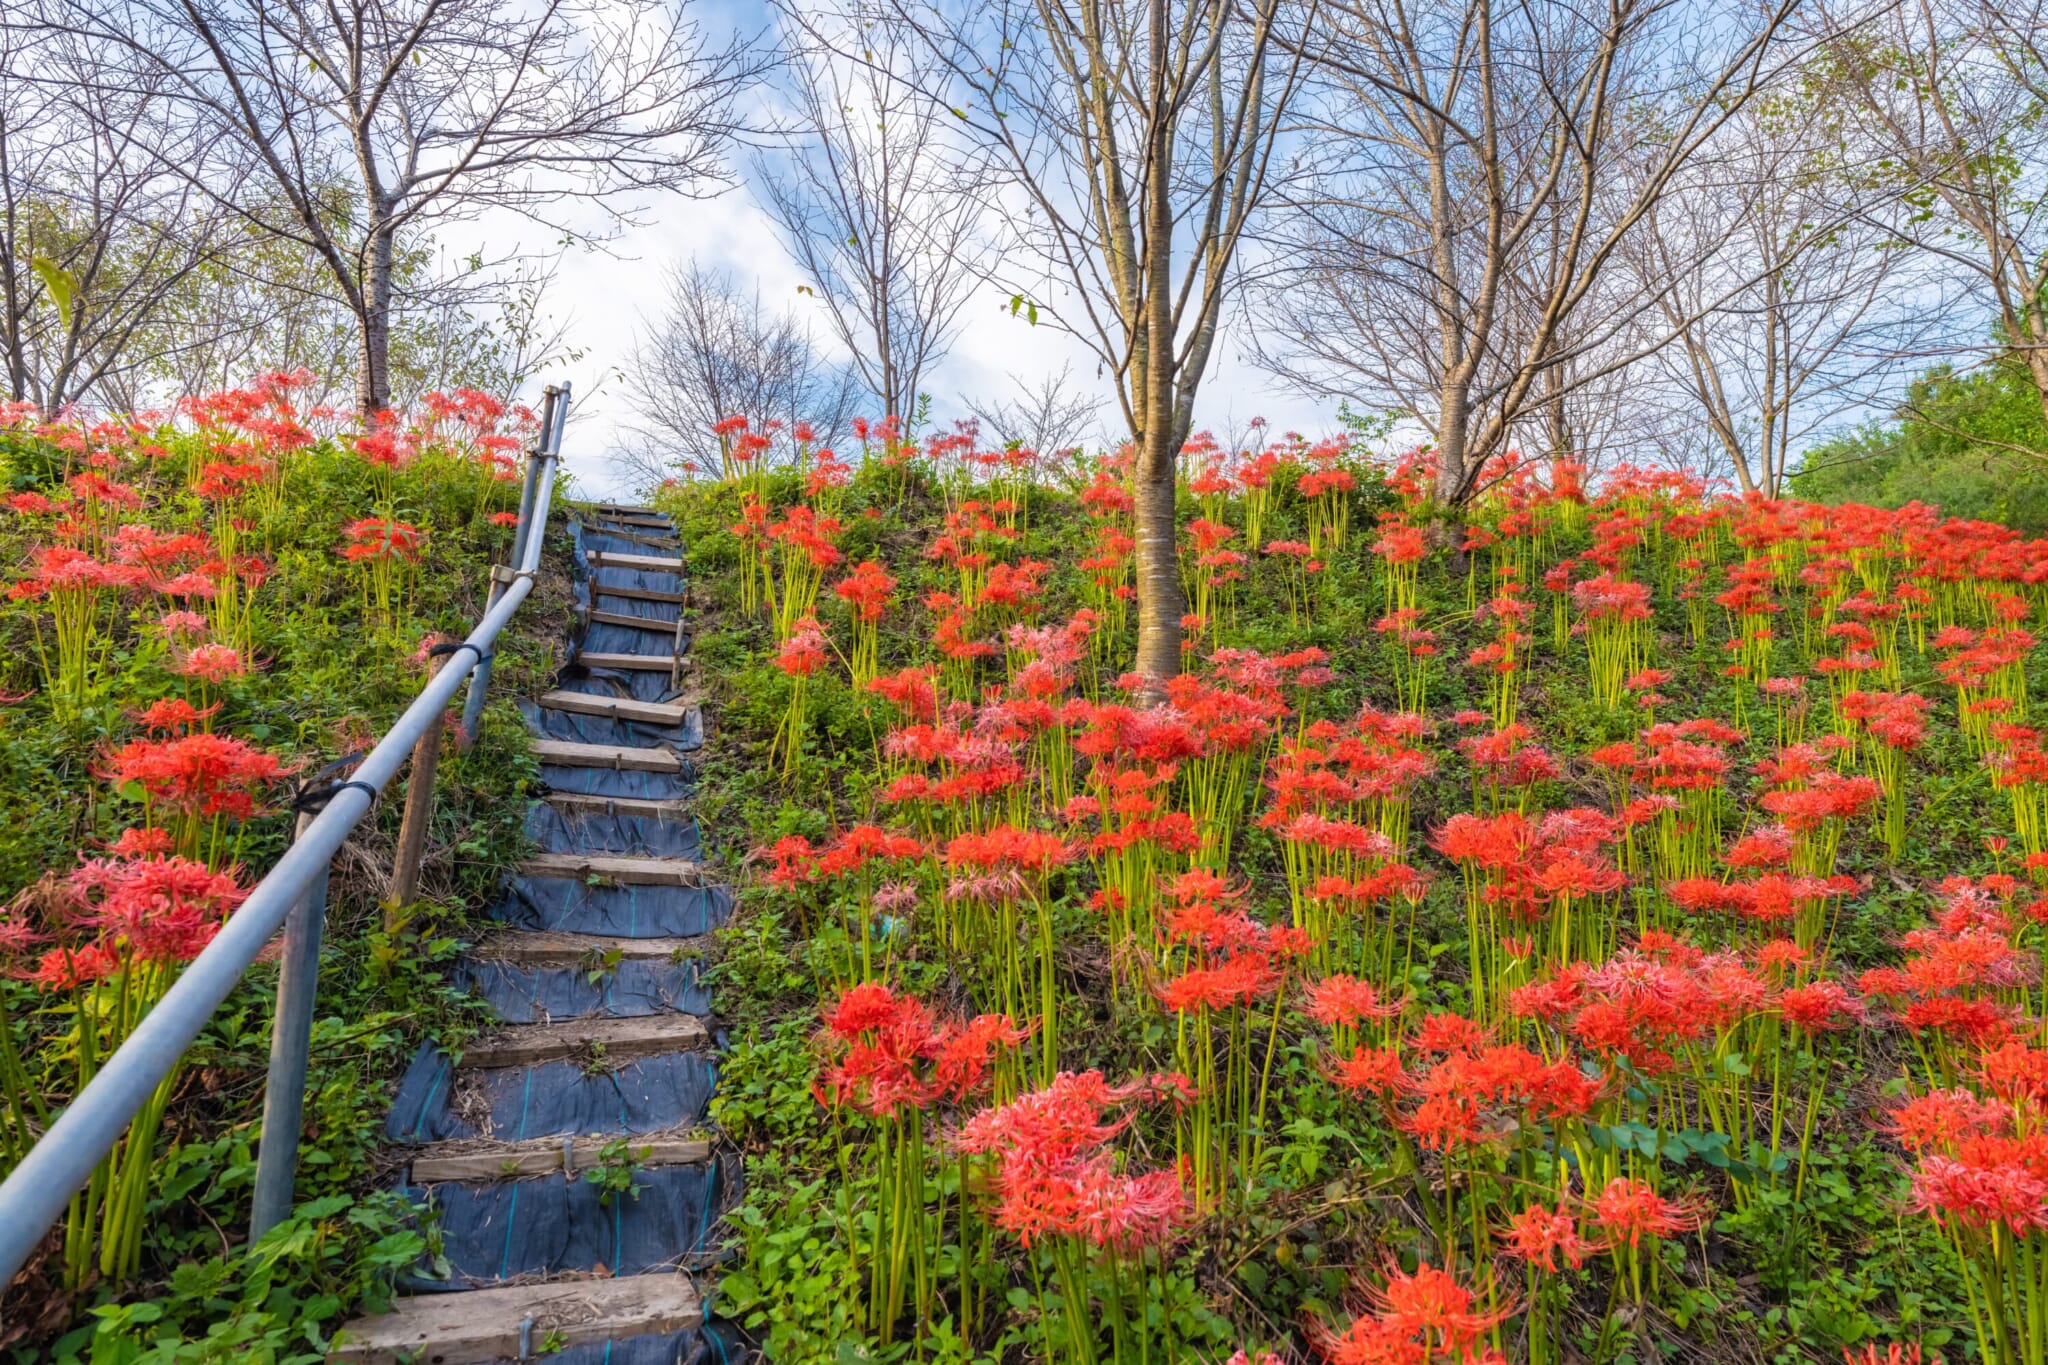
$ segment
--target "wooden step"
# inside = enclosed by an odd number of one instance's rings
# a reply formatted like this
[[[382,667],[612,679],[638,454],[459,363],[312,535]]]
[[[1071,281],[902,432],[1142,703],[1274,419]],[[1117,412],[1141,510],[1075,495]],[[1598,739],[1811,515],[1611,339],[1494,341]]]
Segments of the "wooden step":
[[[586,550],[586,557],[593,568],[618,568],[642,571],[682,573],[686,567],[681,557],[631,554],[594,550]]]
[[[579,853],[536,854],[520,863],[520,874],[530,877],[568,878],[578,880],[595,879],[629,885],[695,886],[703,884],[704,875],[701,863],[679,859]]]
[[[592,652],[579,650],[574,657],[574,663],[587,668],[626,671],[650,671],[673,672],[678,665],[678,656],[673,654],[649,655]]]
[[[584,793],[552,791],[545,797],[549,803],[565,810],[618,815],[648,816],[665,819],[681,819],[687,816],[691,803],[688,799],[667,799],[616,797]]]
[[[690,1276],[679,1273],[660,1273],[612,1278],[553,1282],[400,1298],[389,1314],[351,1319],[335,1336],[328,1359],[358,1365],[470,1365],[513,1359],[521,1353],[521,1324],[531,1319],[529,1346],[537,1351],[544,1343],[565,1348],[634,1336],[671,1333],[699,1327],[703,1321],[702,1300]]]
[[[654,703],[590,693],[556,690],[541,696],[538,704],[547,709],[663,726],[677,726],[687,723],[694,708],[680,703]]]
[[[591,503],[592,513],[602,515],[639,516],[657,518],[666,521],[665,517],[649,505],[632,505],[609,502]]]
[[[709,938],[652,937],[646,938],[578,934],[553,931],[506,931],[489,936],[476,944],[469,954],[473,959],[530,965],[576,966],[592,954],[618,954],[618,961],[678,962],[707,956],[711,947]]]
[[[588,529],[595,533],[644,545],[665,549],[680,549],[681,541],[663,522],[660,527],[667,534],[653,534],[653,528],[648,523],[615,518],[606,518],[613,524],[603,525],[587,523]],[[644,529],[627,529],[631,527],[640,527]]]
[[[596,1017],[543,1024],[505,1026],[478,1036],[463,1049],[461,1066],[472,1069],[490,1069],[533,1065],[571,1058],[599,1056],[608,1063],[655,1055],[699,1050],[709,1044],[709,1029],[701,1018],[683,1012],[625,1018]]]
[[[596,744],[535,738],[532,742],[534,755],[541,763],[567,766],[678,773],[684,770],[683,758],[668,749]]]
[[[410,1183],[418,1185],[452,1182],[483,1182],[564,1172],[570,1176],[603,1164],[603,1148],[617,1138],[611,1135],[580,1136],[568,1142],[560,1139],[538,1139],[515,1142],[469,1141],[429,1144],[410,1160]],[[628,1138],[626,1152],[638,1166],[669,1166],[699,1164],[709,1160],[712,1145],[708,1138],[664,1135]]]
[[[596,596],[624,598],[668,603],[685,604],[689,601],[686,592],[629,587],[616,587],[592,584]]]
[[[592,623],[606,624],[658,633],[672,637],[680,634],[683,629],[680,621],[663,621],[629,613],[592,609],[587,614],[587,620]]]

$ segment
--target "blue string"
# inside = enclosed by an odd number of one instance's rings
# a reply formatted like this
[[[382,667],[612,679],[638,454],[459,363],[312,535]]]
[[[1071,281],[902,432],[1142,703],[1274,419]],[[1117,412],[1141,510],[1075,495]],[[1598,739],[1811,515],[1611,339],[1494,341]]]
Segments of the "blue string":
[[[509,1264],[512,1251],[512,1241],[516,1223],[516,1216],[521,1183],[514,1181],[512,1185],[512,1195],[507,1213],[505,1235],[498,1278],[502,1280],[509,1277]]]

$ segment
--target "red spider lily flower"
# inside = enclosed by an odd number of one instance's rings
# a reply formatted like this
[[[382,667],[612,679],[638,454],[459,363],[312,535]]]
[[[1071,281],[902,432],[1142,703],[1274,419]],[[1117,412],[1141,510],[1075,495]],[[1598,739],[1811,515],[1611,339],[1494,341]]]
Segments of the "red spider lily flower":
[[[1327,1066],[1326,1073],[1335,1084],[1353,1093],[1370,1093],[1384,1100],[1409,1088],[1412,1083],[1403,1065],[1403,1057],[1399,1048],[1371,1048],[1360,1045],[1348,1056],[1339,1059]]]
[[[204,634],[210,627],[210,623],[203,614],[186,610],[176,610],[166,613],[158,619],[157,626],[166,636],[173,637]],[[210,580],[206,580],[209,596],[214,588]]]
[[[1923,1365],[1922,1346],[1918,1343],[1905,1344],[1891,1343],[1881,1356],[1877,1343],[1867,1343],[1859,1353],[1850,1347],[1842,1348],[1844,1365]],[[1944,1358],[1937,1352],[1932,1359],[1934,1365],[1944,1365]]]
[[[1229,959],[1220,966],[1192,968],[1168,980],[1156,989],[1156,995],[1165,1009],[1174,1013],[1186,1013],[1202,1009],[1219,1010],[1235,1005],[1246,1005],[1271,992],[1277,984],[1277,975],[1263,957],[1255,954],[1243,954]]]
[[[86,860],[67,879],[65,888],[93,925],[137,959],[152,962],[188,962],[211,941],[228,914],[247,896],[232,870],[215,873],[196,860],[162,854]]]
[[[240,651],[223,644],[199,644],[186,651],[183,657],[168,666],[170,672],[216,685],[230,679],[245,676],[252,670]]]
[[[1980,1054],[1977,1060],[1978,1074],[1986,1089],[1999,1099],[2014,1105],[2024,1104],[2037,1108],[2048,1102],[2048,1053],[2035,1049],[2019,1039],[2008,1039]]]
[[[847,988],[825,1013],[826,1027],[841,1039],[852,1039],[861,1034],[897,1025],[904,1019],[906,1010],[918,1007],[916,1000],[898,996],[886,983],[863,982]]]
[[[1311,1342],[1329,1365],[1447,1365],[1451,1362],[1480,1365],[1500,1359],[1484,1339],[1514,1311],[1512,1304],[1481,1312],[1472,1291],[1459,1284],[1449,1272],[1423,1264],[1412,1275],[1392,1267],[1385,1286],[1371,1295],[1372,1312],[1357,1318],[1342,1335],[1316,1328]]]
[[[979,1092],[988,1082],[990,1067],[997,1049],[1018,1047],[1030,1035],[1031,1029],[1018,1027],[1006,1014],[983,1014],[957,1026],[947,1026],[940,1031],[932,1078],[932,1087],[935,1095],[957,1104]]]
[[[166,740],[131,740],[110,757],[105,776],[117,787],[136,782],[150,801],[177,813],[207,817],[222,815],[244,821],[256,812],[255,790],[282,779],[297,769],[236,739],[202,732]]]
[[[218,704],[201,709],[180,698],[158,699],[135,717],[146,731],[157,734],[180,734],[216,714],[220,708]]]
[[[352,523],[343,529],[348,541],[340,550],[341,557],[350,562],[392,560],[415,560],[420,556],[426,532],[408,523],[388,518],[365,518]]]
[[[1787,988],[1779,994],[1777,1004],[1784,1021],[1795,1030],[1809,1034],[1835,1031],[1864,1020],[1867,1012],[1863,1003],[1852,995],[1840,982],[1823,979],[1806,985]]]
[[[67,991],[111,977],[121,970],[121,962],[113,952],[98,944],[87,944],[76,947],[60,947],[45,951],[30,979],[44,992]]]
[[[1411,1038],[1412,1045],[1422,1051],[1448,1054],[1473,1051],[1487,1042],[1485,1030],[1470,1019],[1444,1010],[1427,1015]]]
[[[1586,1202],[1586,1214],[1595,1224],[1604,1243],[1611,1249],[1638,1248],[1645,1237],[1657,1239],[1693,1231],[1703,1225],[1708,1209],[1703,1201],[1693,1196],[1667,1200],[1645,1182],[1624,1177],[1614,1177],[1600,1193]]]
[[[123,832],[109,847],[109,853],[118,858],[132,858],[158,856],[170,853],[174,843],[171,832],[153,827],[133,827]]]
[[[938,698],[935,684],[936,670],[929,667],[908,667],[895,674],[874,678],[867,685],[866,690],[895,705],[905,718],[914,723],[929,723],[937,718]]]
[[[1923,1155],[1914,1172],[1910,1192],[1914,1208],[1944,1225],[1951,1221],[1963,1228],[1977,1231],[2000,1225],[2016,1237],[2025,1237],[2048,1226],[2048,1180],[2036,1173],[2048,1155],[2039,1136],[2027,1141],[1981,1139],[1969,1146],[1966,1160],[1940,1155]]]
[[[956,1140],[962,1151],[996,1156],[994,1222],[1029,1248],[1042,1236],[1069,1236],[1125,1251],[1165,1241],[1186,1218],[1186,1196],[1175,1173],[1162,1171],[1134,1177],[1116,1172],[1106,1144],[1129,1123],[1129,1116],[1110,1117],[1111,1112],[1155,1091],[1148,1083],[1112,1088],[1098,1072],[1059,1073],[1047,1087],[1024,1094],[1011,1103],[970,1116]]]
[[[791,677],[804,678],[813,675],[825,666],[829,657],[825,633],[814,617],[806,616],[797,622],[788,640],[783,643],[775,659],[776,667]]]
[[[1511,1219],[1504,1238],[1508,1254],[1554,1274],[1561,1270],[1558,1261],[1561,1256],[1569,1269],[1578,1269],[1599,1246],[1580,1237],[1576,1218],[1561,1207],[1554,1210],[1533,1203]]]
[[[835,594],[847,603],[856,620],[865,623],[875,623],[881,620],[890,597],[897,585],[897,580],[888,574],[880,561],[869,559],[857,564],[850,575],[833,586]]]
[[[1309,1018],[1326,1027],[1356,1027],[1366,1019],[1383,1020],[1397,1016],[1405,1006],[1403,1001],[1382,1002],[1374,985],[1346,974],[1332,974],[1310,987]]]
[[[898,994],[882,983],[864,982],[846,989],[824,1012],[826,1028],[841,1050],[837,1060],[821,1070],[813,1091],[820,1102],[832,1107],[848,1107],[876,1118],[890,1119],[906,1108],[922,1108],[940,1099],[958,1102],[984,1084],[995,1048],[1016,1046],[1027,1035],[1003,1015],[984,1015],[961,1025],[938,1025],[924,1002]]]

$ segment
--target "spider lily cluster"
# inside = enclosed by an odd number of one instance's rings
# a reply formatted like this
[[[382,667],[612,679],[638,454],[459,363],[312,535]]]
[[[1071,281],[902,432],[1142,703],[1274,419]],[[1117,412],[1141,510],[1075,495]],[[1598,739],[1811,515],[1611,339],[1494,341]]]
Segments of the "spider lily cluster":
[[[1232,1219],[1284,1195],[1286,1114],[1302,1085],[1322,1086],[1417,1227],[1410,1257],[1361,1262],[1358,1311],[1308,1313],[1296,1336],[1330,1361],[1559,1359],[1572,1304],[1601,1304],[1598,1351],[1611,1353],[1672,1274],[1709,1274],[1698,1247],[1718,1213],[1804,1192],[1827,1113],[1876,1039],[1917,1057],[1897,1126],[1916,1198],[1954,1244],[1986,1359],[2038,1362],[2048,1334],[2048,1166],[2038,1154],[2034,1037],[2048,901],[2048,765],[2023,686],[2048,544],[1932,512],[1717,497],[1684,475],[1620,467],[1593,488],[1575,463],[1502,460],[1456,536],[1445,535],[1425,454],[1379,468],[1341,446],[1297,441],[1234,454],[1192,442],[1183,464],[1184,672],[1166,681],[1129,677],[1132,501],[1128,453],[1085,464],[1068,477],[1071,559],[1033,558],[1051,479],[1031,452],[979,452],[968,430],[916,442],[897,428],[846,477],[759,482],[738,464],[716,496],[741,503],[742,608],[768,621],[794,688],[777,743],[786,776],[815,790],[836,778],[801,759],[819,677],[846,691],[874,727],[869,754],[845,753],[859,824],[762,850],[825,1000],[818,1097],[845,1135],[837,1216],[861,1270],[862,1322],[880,1343],[997,1339],[1001,1317],[1044,1359],[1177,1359],[1176,1261],[1226,1236]],[[1905,965],[1864,968],[1846,949],[1882,868],[1901,864],[1934,758],[1961,745],[2012,816],[1991,876],[1947,881],[1933,926],[1886,945]],[[875,496],[931,500],[922,543],[849,552],[850,507]],[[1311,640],[1317,611],[1366,598],[1377,625],[1336,652]],[[864,1071],[887,1054],[898,1080],[885,1103]],[[800,572],[770,573],[769,546],[800,544]],[[850,1028],[858,1001],[905,1021]],[[971,1086],[940,1078],[959,1048]],[[1580,724],[1553,723],[1567,689]]]
[[[47,474],[6,497],[4,535],[23,549],[6,596],[40,689],[0,697],[19,719],[38,707],[93,758],[86,847],[73,867],[53,869],[0,908],[0,969],[36,990],[0,995],[0,1166],[11,1166],[135,1029],[248,893],[249,834],[278,811],[279,790],[302,765],[267,748],[276,720],[240,736],[252,676],[267,667],[257,645],[316,605],[327,562],[360,568],[364,623],[393,630],[406,605],[405,578],[426,534],[399,515],[417,492],[407,472],[419,465],[474,495],[468,512],[482,525],[532,416],[475,391],[428,395],[418,415],[355,417],[304,401],[313,375],[281,373],[179,403],[177,411],[106,422],[44,421],[18,405],[0,413],[9,438],[49,455]],[[138,1277],[167,1116],[188,1076],[174,1068],[68,1209],[57,1273],[66,1291]],[[307,508],[292,502],[302,465],[317,458],[341,466],[363,505],[313,508],[314,535],[340,537],[334,561],[305,547]]]

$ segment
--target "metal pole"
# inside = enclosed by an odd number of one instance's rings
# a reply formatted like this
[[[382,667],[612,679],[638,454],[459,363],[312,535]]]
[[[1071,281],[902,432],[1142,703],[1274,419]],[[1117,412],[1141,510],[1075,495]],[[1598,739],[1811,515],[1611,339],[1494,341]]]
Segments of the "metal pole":
[[[521,503],[509,563],[516,565],[523,559],[526,540],[530,532],[531,516],[537,489],[537,474],[542,458],[558,449],[554,441],[557,411],[564,390],[550,385],[545,391],[539,438],[535,448],[529,453],[524,474]]]
[[[11,1280],[165,1076],[174,1067],[367,810],[409,756],[410,749],[427,726],[439,724],[457,689],[531,591],[533,578],[520,575],[470,635],[467,645],[427,686],[324,809],[94,1077],[0,1185],[0,1285]],[[536,515],[544,515],[547,492],[537,498]]]
[[[284,932],[256,1176],[251,1207],[249,1241],[252,1246],[289,1215],[294,1202],[295,1178],[329,877],[328,864],[322,864],[288,915]],[[301,813],[296,838],[304,836],[314,816]]]
[[[539,442],[526,461],[519,519],[509,562],[515,573],[524,566],[530,548],[536,549],[544,542],[545,518],[566,423],[571,385],[567,383],[545,389]],[[464,751],[475,742],[488,692],[493,660],[486,655],[473,672],[462,712],[459,746]],[[494,570],[486,608],[495,606],[504,591],[505,583]],[[536,506],[541,509],[537,525],[534,513]],[[538,553],[531,556],[538,563]]]

